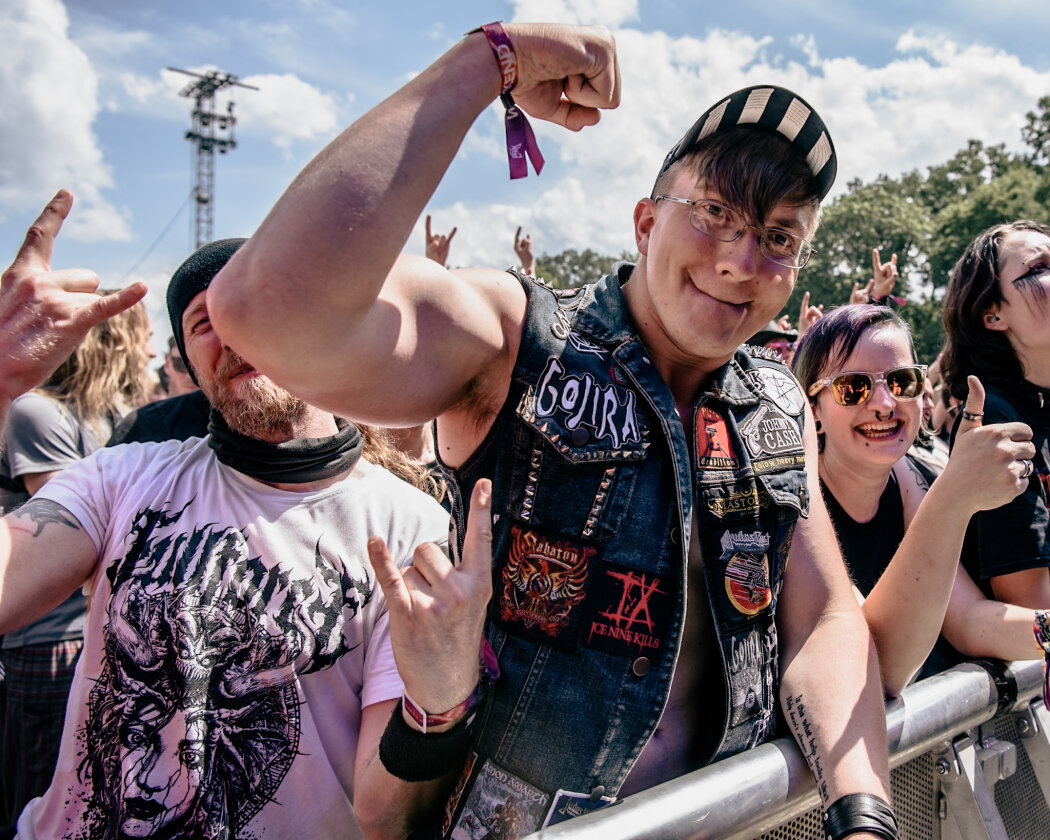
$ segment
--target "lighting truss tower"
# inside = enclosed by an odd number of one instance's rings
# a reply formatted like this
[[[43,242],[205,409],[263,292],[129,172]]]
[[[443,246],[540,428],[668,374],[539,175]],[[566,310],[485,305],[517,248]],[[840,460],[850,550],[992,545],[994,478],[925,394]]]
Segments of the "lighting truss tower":
[[[226,114],[215,112],[215,93],[224,88],[234,86],[258,91],[257,87],[240,83],[237,76],[219,71],[211,71],[204,75],[173,67],[166,69],[194,77],[196,81],[188,83],[180,92],[180,96],[194,99],[191,129],[185,133],[185,138],[196,144],[196,158],[194,196],[196,201],[195,224],[195,245],[198,249],[212,240],[214,185],[214,155],[217,150],[221,155],[236,147],[233,130],[236,120],[233,114],[234,102],[228,102]]]

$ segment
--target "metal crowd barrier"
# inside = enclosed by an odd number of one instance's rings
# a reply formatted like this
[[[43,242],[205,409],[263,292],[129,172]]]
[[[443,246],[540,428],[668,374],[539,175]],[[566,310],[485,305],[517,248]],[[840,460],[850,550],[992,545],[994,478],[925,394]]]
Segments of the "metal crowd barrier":
[[[1040,661],[1003,663],[989,661],[962,665],[910,686],[886,707],[893,797],[902,839],[910,840],[1050,840],[1050,715],[1041,703],[1042,665]],[[822,840],[819,799],[808,767],[792,739],[780,739],[624,799],[621,803],[541,830],[525,840]]]

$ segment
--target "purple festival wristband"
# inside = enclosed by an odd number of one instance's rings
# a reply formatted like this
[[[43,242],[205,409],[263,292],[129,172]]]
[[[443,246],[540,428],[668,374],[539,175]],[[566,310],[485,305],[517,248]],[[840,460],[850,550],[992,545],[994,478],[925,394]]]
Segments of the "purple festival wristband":
[[[528,177],[526,154],[538,176],[542,170],[545,160],[540,152],[532,129],[524,113],[514,102],[511,93],[518,80],[517,59],[512,43],[499,21],[480,26],[493,51],[501,74],[501,99],[506,109],[505,122],[510,178],[517,179]]]

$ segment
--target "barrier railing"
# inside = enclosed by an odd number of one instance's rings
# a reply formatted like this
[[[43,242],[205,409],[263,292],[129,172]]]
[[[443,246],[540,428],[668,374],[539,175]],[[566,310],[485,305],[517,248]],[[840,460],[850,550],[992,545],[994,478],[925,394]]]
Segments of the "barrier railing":
[[[1004,664],[993,662],[965,664],[910,686],[886,707],[894,802],[902,837],[917,840],[1050,840],[1050,715],[1041,703],[1042,663],[1035,661]],[[780,739],[634,795],[613,806],[549,827],[529,836],[529,840],[751,840],[764,836],[769,840],[822,840],[818,796],[808,767],[792,739]]]

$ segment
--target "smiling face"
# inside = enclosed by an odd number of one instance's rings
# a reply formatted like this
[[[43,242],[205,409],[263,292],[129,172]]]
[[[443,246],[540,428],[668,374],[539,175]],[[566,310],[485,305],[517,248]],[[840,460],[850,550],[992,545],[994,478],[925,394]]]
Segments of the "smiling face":
[[[647,348],[660,359],[700,368],[709,373],[729,360],[737,347],[769,322],[784,305],[793,288],[798,271],[775,264],[761,254],[757,232],[750,227],[734,242],[722,242],[698,231],[690,224],[688,205],[643,198],[635,210],[636,241],[644,262],[642,287],[629,282],[623,288]],[[779,228],[807,239],[813,234],[818,212],[815,205],[799,206],[783,200],[763,220],[747,220],[764,226]],[[725,198],[696,179],[695,172],[681,165],[666,194],[691,200],[706,198],[726,203]]]
[[[887,470],[903,456],[914,441],[919,430],[922,410],[922,394],[910,399],[898,400],[892,396],[886,382],[876,382],[870,397],[860,405],[842,406],[835,401],[830,387],[825,387],[818,392],[813,406],[815,418],[820,425],[824,438],[824,447],[821,456],[822,468],[849,470],[857,466],[869,466]],[[852,352],[836,369],[822,371],[817,379],[832,377],[843,371],[867,372],[875,375],[916,363],[910,339],[898,326],[888,323],[869,328],[859,339]]]
[[[245,436],[278,442],[295,437],[294,427],[308,414],[308,406],[274,383],[223,343],[212,327],[208,316],[206,290],[199,293],[192,299],[182,315],[182,326],[185,339],[186,358],[211,406],[220,412],[231,429]]]

